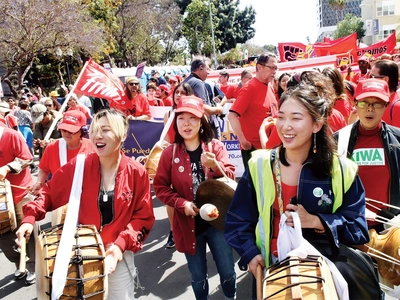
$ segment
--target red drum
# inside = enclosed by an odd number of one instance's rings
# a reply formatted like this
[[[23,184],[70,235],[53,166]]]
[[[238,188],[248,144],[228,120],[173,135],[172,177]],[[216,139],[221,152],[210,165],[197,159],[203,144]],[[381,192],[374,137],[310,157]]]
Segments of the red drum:
[[[263,280],[262,289],[262,299],[305,299],[309,300],[313,299],[328,299],[333,300],[338,298],[336,290],[330,270],[324,259],[320,256],[309,256],[304,259],[296,257],[289,257],[282,261],[269,267],[266,276]]]
[[[5,180],[0,182],[0,236],[4,235],[16,229],[17,225],[16,217],[15,212],[12,194],[9,181]]]
[[[106,299],[107,281],[104,264],[105,252],[101,238],[94,225],[85,226],[81,225],[76,228],[75,241],[71,253],[70,263],[68,269],[67,278],[61,299],[86,299],[97,300]],[[36,280],[37,296],[39,300],[46,299],[50,299],[51,291],[51,283],[55,260],[62,233],[62,225],[58,225],[45,230],[40,233],[36,242]]]

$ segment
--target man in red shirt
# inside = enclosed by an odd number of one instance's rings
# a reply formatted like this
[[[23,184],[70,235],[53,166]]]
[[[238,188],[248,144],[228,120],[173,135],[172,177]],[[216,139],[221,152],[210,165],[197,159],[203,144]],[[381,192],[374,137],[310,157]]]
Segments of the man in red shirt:
[[[278,107],[275,96],[270,85],[273,80],[278,69],[278,60],[275,54],[271,53],[266,53],[259,56],[256,65],[256,76],[252,79],[243,87],[242,87],[236,100],[233,104],[228,115],[228,119],[241,145],[242,160],[245,168],[247,168],[247,163],[251,156],[251,152],[256,149],[261,149],[261,141],[258,133],[261,125],[264,119],[270,116],[275,116],[278,110]]]
[[[160,98],[165,106],[171,106],[173,105],[173,101],[171,97],[169,96],[170,94],[170,89],[167,85],[163,84],[162,83],[159,87],[159,92]]]
[[[369,78],[370,71],[369,70],[370,67],[369,62],[369,58],[366,56],[361,56],[363,57],[359,58],[358,63],[359,69],[360,71],[354,74],[352,78],[351,77],[350,79],[352,70],[350,66],[348,68],[348,72],[345,78],[345,79],[353,82],[357,84],[360,80],[363,80]]]
[[[128,119],[141,120],[147,120],[151,119],[150,107],[148,103],[147,98],[142,92],[139,79],[133,75],[126,80],[125,89],[126,96],[118,104],[113,101],[110,103],[110,107],[118,109],[126,115]]]
[[[228,84],[229,77],[229,73],[225,70],[222,70],[219,74],[219,80],[218,78],[219,86],[220,90],[223,92],[227,100],[226,102],[228,103],[232,103],[235,99],[234,94],[235,90],[235,86]]]

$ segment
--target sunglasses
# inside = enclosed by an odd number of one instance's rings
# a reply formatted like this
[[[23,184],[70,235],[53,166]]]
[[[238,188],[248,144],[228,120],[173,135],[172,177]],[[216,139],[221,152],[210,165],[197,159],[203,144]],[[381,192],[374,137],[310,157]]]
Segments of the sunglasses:
[[[46,107],[52,107],[54,105],[52,104],[45,104]]]
[[[384,78],[386,76],[382,75],[378,75],[370,74],[370,78],[379,78],[377,79],[381,78]]]
[[[130,86],[139,85],[139,83],[135,82],[130,82],[128,83]]]

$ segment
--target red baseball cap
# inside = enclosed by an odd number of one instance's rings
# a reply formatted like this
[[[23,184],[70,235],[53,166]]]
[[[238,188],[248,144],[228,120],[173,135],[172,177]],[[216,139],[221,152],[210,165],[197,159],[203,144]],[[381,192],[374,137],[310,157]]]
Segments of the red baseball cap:
[[[173,76],[172,75],[169,79],[169,81],[171,81],[178,82],[178,81],[177,77]]]
[[[82,127],[86,125],[87,121],[85,114],[78,110],[68,110],[68,111],[64,113],[63,118],[61,123],[59,124],[58,129],[64,130],[69,132],[74,133],[78,132]]]
[[[197,117],[200,118],[204,115],[204,111],[203,100],[195,96],[182,96],[179,101],[177,106],[176,113],[185,112],[187,112],[191,113]]]
[[[170,92],[170,90],[168,86],[164,84],[162,84],[159,86],[160,90],[164,91],[168,93]]]
[[[378,79],[374,79],[370,78],[372,79],[367,79],[363,80],[358,83],[355,91],[354,98],[359,101],[365,98],[372,97],[378,98],[379,99],[385,102],[389,102],[390,93],[389,90],[388,85],[385,81]]]

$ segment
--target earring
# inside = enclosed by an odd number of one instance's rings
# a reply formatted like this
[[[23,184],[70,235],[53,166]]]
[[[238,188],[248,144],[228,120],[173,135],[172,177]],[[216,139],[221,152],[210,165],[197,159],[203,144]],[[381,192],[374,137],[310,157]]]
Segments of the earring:
[[[202,127],[200,129],[200,133],[203,133],[204,131]]]
[[[314,138],[313,153],[316,154],[317,153],[316,138],[316,133],[314,133]]]

